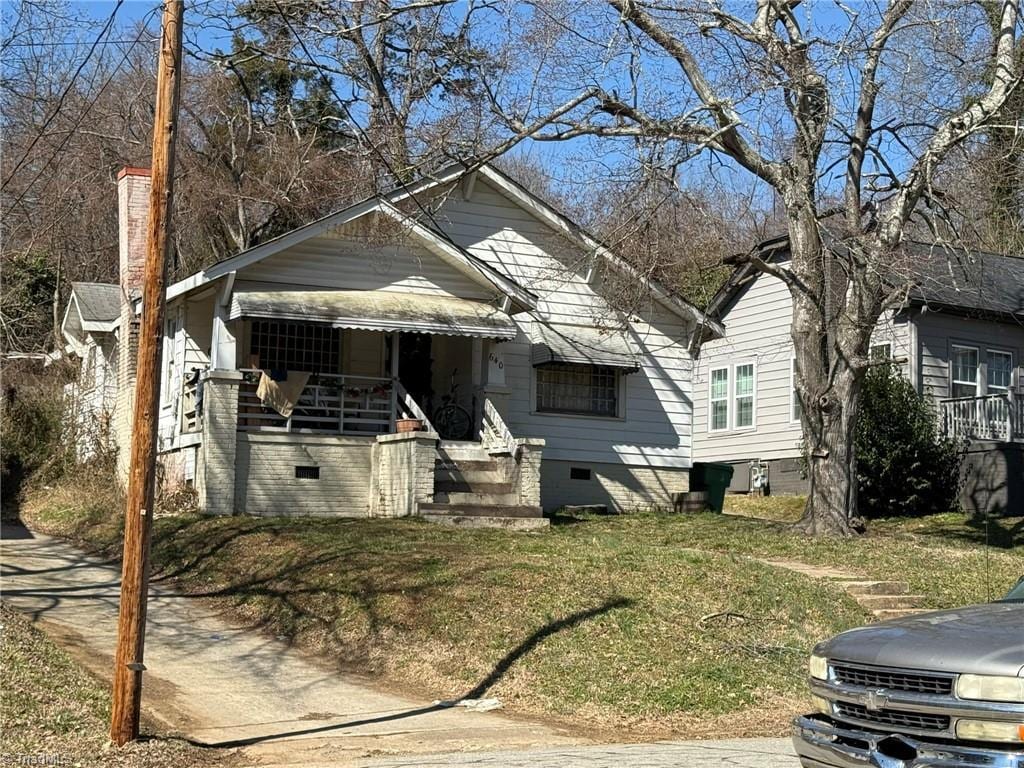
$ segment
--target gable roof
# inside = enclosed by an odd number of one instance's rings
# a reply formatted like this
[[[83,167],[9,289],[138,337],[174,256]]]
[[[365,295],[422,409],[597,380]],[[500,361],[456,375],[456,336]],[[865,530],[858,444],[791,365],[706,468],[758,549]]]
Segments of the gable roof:
[[[295,245],[373,213],[381,214],[397,222],[428,249],[452,266],[475,281],[497,290],[523,309],[536,308],[537,296],[435,230],[400,211],[394,204],[393,194],[373,197],[347,208],[314,221],[245,251],[217,262],[206,269],[170,286],[167,291],[168,300],[191,291],[205,284],[249,266]]]
[[[908,259],[900,265],[906,273],[889,275],[889,281],[894,287],[909,281],[910,287],[906,302],[907,306],[929,306],[973,317],[996,319],[1024,320],[1024,257],[954,248],[937,244],[909,241],[902,246]],[[707,311],[722,320],[745,289],[763,273],[750,263],[744,263],[735,269],[729,279],[712,300]],[[788,236],[784,235],[761,242],[755,247],[766,260],[777,262],[790,259]]]
[[[85,282],[72,282],[72,294],[77,305],[82,323],[109,323],[120,318],[120,303],[121,295],[119,286],[110,284]]]
[[[722,325],[657,282],[648,278],[581,227],[540,197],[530,192],[508,175],[490,165],[465,162],[454,162],[437,172],[414,182],[373,197],[317,220],[215,264],[203,271],[172,285],[167,291],[167,299],[172,298],[329,230],[375,211],[388,215],[406,226],[430,248],[441,255],[473,268],[491,284],[525,309],[536,308],[536,296],[513,280],[458,245],[442,231],[400,211],[395,204],[439,186],[479,173],[515,203],[577,244],[591,251],[617,269],[649,286],[654,297],[674,314],[695,322],[713,334],[725,334]]]

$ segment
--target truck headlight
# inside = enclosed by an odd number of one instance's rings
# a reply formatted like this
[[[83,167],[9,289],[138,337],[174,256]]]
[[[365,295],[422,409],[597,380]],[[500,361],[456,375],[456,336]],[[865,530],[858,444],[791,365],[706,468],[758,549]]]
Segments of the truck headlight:
[[[811,677],[820,680],[827,680],[828,676],[828,658],[812,654],[809,660],[809,673]]]
[[[963,674],[958,677],[956,685],[956,695],[961,699],[1020,703],[1024,703],[1024,679],[1016,677]]]
[[[1024,724],[975,720],[958,720],[956,727],[957,738],[974,741],[1003,742],[1024,742]]]

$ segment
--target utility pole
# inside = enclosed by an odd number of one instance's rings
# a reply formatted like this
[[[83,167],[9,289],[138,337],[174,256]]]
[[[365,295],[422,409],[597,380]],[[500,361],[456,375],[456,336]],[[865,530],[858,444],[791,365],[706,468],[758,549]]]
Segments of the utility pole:
[[[155,483],[155,461],[163,311],[165,302],[166,256],[173,199],[174,149],[177,125],[182,42],[183,0],[164,0],[152,148],[152,188],[150,201],[132,433],[124,532],[124,546],[118,633],[114,673],[111,739],[119,747],[138,737],[142,686],[143,661],[149,576],[149,556]],[[128,339],[128,329],[122,329],[122,339]]]

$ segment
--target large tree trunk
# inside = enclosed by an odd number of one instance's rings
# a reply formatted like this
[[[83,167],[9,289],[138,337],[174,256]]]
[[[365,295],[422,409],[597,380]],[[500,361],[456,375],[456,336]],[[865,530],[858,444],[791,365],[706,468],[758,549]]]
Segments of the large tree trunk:
[[[867,347],[877,314],[877,301],[865,293],[870,289],[863,282],[849,277],[849,271],[836,252],[823,246],[812,204],[794,205],[789,224],[793,274],[798,278],[790,287],[793,304],[791,333],[796,363],[795,383],[801,408],[803,447],[809,483],[808,497],[799,528],[811,534],[851,535],[861,527],[857,506],[855,433],[861,384],[866,368]]]

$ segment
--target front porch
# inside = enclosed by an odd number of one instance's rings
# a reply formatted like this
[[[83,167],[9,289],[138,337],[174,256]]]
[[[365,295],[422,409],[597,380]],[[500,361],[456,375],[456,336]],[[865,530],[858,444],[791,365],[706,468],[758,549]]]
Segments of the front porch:
[[[1024,400],[1010,388],[1006,393],[945,399],[939,401],[939,409],[941,428],[944,435],[971,441],[1024,442]]]
[[[230,326],[236,338],[235,360],[249,363],[232,369],[207,366],[193,370],[180,389],[180,438],[196,447],[196,483],[202,508],[209,513],[347,515],[385,517],[420,515],[441,523],[529,528],[547,525],[540,506],[540,469],[543,441],[514,436],[501,416],[504,387],[501,338],[392,330],[338,329],[293,322],[240,319]],[[267,396],[274,378],[282,388],[293,385],[293,395]],[[419,429],[399,432],[400,425]]]

